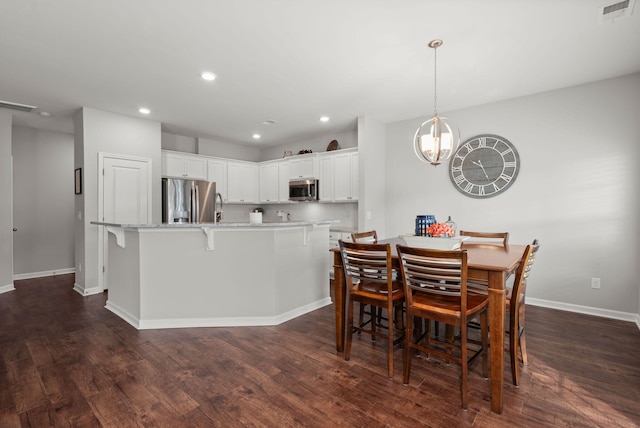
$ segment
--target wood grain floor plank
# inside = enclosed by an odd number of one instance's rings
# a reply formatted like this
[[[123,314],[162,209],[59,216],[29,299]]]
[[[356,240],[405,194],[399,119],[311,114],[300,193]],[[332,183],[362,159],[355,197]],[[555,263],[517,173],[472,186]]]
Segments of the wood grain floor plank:
[[[328,306],[278,326],[264,327],[171,329],[138,331],[104,308],[107,294],[83,297],[73,291],[73,274],[53,277],[16,281],[16,290],[0,295],[0,427],[82,426],[123,427],[223,427],[249,426],[264,427],[418,427],[466,426],[489,427],[517,426],[522,427],[583,426],[640,427],[640,369],[637,358],[640,353],[640,332],[635,324],[536,307],[527,306],[527,337],[530,365],[521,367],[521,387],[510,385],[509,358],[505,358],[504,412],[499,415],[490,411],[488,381],[482,378],[479,364],[473,364],[469,378],[469,410],[460,409],[459,367],[433,357],[414,356],[409,387],[402,385],[402,348],[394,350],[394,381],[386,378],[386,345],[384,339],[373,342],[366,336],[354,339],[351,361],[335,351],[333,308]]]

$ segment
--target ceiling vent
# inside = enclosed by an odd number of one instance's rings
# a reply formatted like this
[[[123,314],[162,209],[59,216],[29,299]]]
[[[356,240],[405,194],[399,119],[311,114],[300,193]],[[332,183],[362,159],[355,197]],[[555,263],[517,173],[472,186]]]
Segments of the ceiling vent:
[[[631,15],[635,4],[635,0],[626,0],[607,4],[598,7],[598,22],[603,23],[612,21],[629,16]]]
[[[28,112],[32,112],[38,107],[22,104],[5,101],[0,100],[0,108],[4,108],[21,111]]]

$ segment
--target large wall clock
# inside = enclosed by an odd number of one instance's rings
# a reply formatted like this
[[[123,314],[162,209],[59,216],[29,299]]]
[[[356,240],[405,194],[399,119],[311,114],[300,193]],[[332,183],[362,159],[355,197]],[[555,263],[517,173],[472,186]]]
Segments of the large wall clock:
[[[455,187],[464,195],[475,198],[486,198],[495,196],[503,192],[511,186],[517,177],[520,167],[520,160],[516,148],[506,139],[497,135],[483,134],[472,137],[464,142],[456,151],[450,162],[449,171],[450,178]]]

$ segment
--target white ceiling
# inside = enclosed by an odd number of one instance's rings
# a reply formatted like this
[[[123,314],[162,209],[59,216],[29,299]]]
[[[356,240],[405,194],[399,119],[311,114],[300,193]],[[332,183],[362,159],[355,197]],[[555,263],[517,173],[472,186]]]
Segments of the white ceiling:
[[[0,5],[0,100],[29,104],[53,115],[47,119],[36,113],[14,113],[14,124],[72,133],[72,115],[82,106],[139,117],[139,106],[151,108],[149,119],[162,122],[164,131],[189,136],[266,146],[288,143],[326,133],[355,129],[356,117],[367,114],[385,123],[430,115],[433,111],[433,50],[426,46],[431,39],[442,38],[445,44],[438,50],[438,111],[443,112],[633,73],[640,71],[640,12],[606,23],[598,23],[598,7],[618,0],[291,0],[1,0]],[[199,78],[202,70],[210,70],[219,76],[213,83]],[[321,114],[332,117],[329,123],[319,123]],[[251,137],[256,131],[264,137],[257,143]],[[265,120],[276,120],[276,125],[263,125]]]

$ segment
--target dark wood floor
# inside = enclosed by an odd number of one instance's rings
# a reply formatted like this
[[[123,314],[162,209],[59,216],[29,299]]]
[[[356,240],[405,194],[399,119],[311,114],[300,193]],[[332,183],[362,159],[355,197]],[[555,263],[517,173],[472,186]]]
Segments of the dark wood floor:
[[[527,312],[530,364],[523,369],[520,388],[511,387],[507,361],[504,414],[498,415],[489,411],[488,382],[481,377],[479,364],[470,376],[470,404],[467,412],[460,409],[458,382],[459,367],[434,358],[414,361],[410,387],[401,384],[402,350],[395,352],[395,380],[387,380],[384,340],[374,344],[364,338],[355,340],[351,361],[346,362],[335,350],[333,311],[331,305],[276,327],[202,328],[138,331],[104,308],[106,295],[82,297],[72,290],[73,274],[54,277],[16,281],[16,290],[0,295],[0,427],[93,426],[118,427],[298,426],[313,427],[344,426],[380,427],[453,426],[501,427],[506,426],[571,426],[640,427],[640,332],[635,324],[529,306]]]

